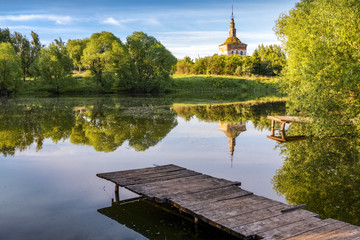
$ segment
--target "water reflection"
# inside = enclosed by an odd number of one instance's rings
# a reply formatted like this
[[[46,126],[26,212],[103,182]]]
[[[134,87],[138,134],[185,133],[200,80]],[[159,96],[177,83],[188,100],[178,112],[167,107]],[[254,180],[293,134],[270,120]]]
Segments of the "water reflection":
[[[78,231],[89,232],[94,235],[111,234],[113,239],[134,239],[132,230],[121,230],[121,226],[114,226],[110,219],[93,215],[99,207],[106,206],[109,200],[103,191],[104,185],[96,179],[95,174],[101,172],[147,167],[153,164],[165,164],[174,163],[204,173],[236,181],[242,181],[245,188],[270,198],[276,199],[268,180],[274,175],[275,169],[279,169],[273,180],[276,191],[285,196],[288,202],[296,205],[306,203],[309,210],[319,213],[324,217],[331,217],[360,225],[359,195],[360,189],[359,138],[335,137],[321,139],[313,138],[295,143],[289,142],[279,145],[284,161],[283,166],[278,156],[278,149],[273,151],[274,142],[265,138],[271,130],[271,124],[266,115],[285,115],[285,103],[281,101],[225,104],[184,105],[174,104],[172,99],[136,97],[123,98],[106,98],[12,99],[0,103],[0,151],[4,156],[15,155],[14,160],[3,157],[1,162],[1,178],[3,193],[0,200],[1,214],[6,221],[0,221],[3,236],[12,236],[17,233],[18,238],[28,238],[30,230],[43,233],[44,239],[53,237],[54,228],[61,225],[73,237]],[[154,218],[148,221],[149,225],[140,230],[141,222],[135,219],[136,215],[143,219],[147,215],[129,211],[128,217],[135,217],[130,221],[121,219],[123,215],[111,207],[105,215],[147,236],[146,229],[156,229],[158,225]],[[224,159],[224,153],[229,151],[227,147],[227,140],[221,130],[230,138],[230,154],[240,150],[242,155],[232,169]],[[289,127],[284,138],[288,140],[290,136],[311,135],[302,128],[309,126],[299,124]],[[195,238],[196,234],[192,224],[185,230],[181,229],[175,233],[186,238]],[[34,144],[39,153],[30,150],[28,154],[16,154],[20,151],[25,151]],[[87,147],[80,148],[79,145],[87,145],[99,152],[93,151]],[[178,223],[167,220],[175,228]],[[128,145],[133,149],[119,148]],[[34,196],[24,201],[24,196]],[[54,224],[48,223],[55,216]],[[151,146],[160,145],[152,151]],[[133,209],[142,208],[134,204]],[[52,144],[66,141],[64,144]],[[134,150],[147,151],[139,153]],[[106,155],[102,152],[113,152]],[[183,226],[181,218],[179,226]]]
[[[160,206],[144,199],[131,199],[129,200],[125,200],[118,203],[112,203],[110,207],[99,209],[98,212],[139,233],[148,239],[157,240],[162,240],[166,239],[179,240],[187,239],[191,240],[212,239],[225,240],[236,239],[236,238],[221,231],[201,223],[195,225],[191,218],[185,216],[185,215],[177,213],[177,209],[173,209],[169,206]]]
[[[254,102],[249,103],[206,105],[195,105],[189,106],[175,105],[170,109],[171,103],[169,99],[119,98],[96,98],[92,99],[70,98],[46,99],[13,99],[0,103],[0,147],[0,152],[5,156],[14,155],[16,150],[23,151],[29,148],[35,142],[37,151],[41,150],[45,139],[50,139],[55,143],[69,139],[72,144],[92,146],[96,151],[107,152],[112,152],[127,142],[130,147],[137,151],[144,151],[160,142],[177,124],[176,114],[188,118],[195,115],[201,120],[210,121],[220,121],[220,129],[228,124],[235,125],[250,120],[260,129],[270,128],[265,116],[275,110],[279,112],[284,110],[284,101],[265,103]],[[231,126],[225,133],[233,135],[229,141],[231,155],[233,154],[237,133],[229,133]]]
[[[16,150],[25,151],[31,144],[35,143],[37,151],[41,150],[44,140],[49,139],[56,143],[70,138],[71,143],[76,144],[92,146],[95,150],[105,152],[113,152],[127,140],[128,145],[137,151],[143,151],[155,145],[165,137],[177,124],[176,118],[174,113],[170,111],[168,106],[159,104],[154,106],[151,101],[136,103],[136,101],[130,104],[125,100],[121,101],[118,99],[98,99],[85,103],[78,99],[74,100],[70,99],[40,99],[36,100],[10,100],[1,104],[0,111],[0,149],[4,156],[10,155],[14,155]]]
[[[219,122],[219,130],[225,133],[228,138],[228,142],[231,159],[231,165],[233,162],[233,157],[236,143],[236,139],[242,132],[246,131],[246,122],[251,120],[257,130],[270,129],[270,123],[265,119],[269,115],[284,114],[285,110],[285,102],[282,100],[273,100],[271,101],[266,101],[262,102],[254,101],[250,101],[238,103],[191,105],[175,104],[171,107],[178,115],[188,121],[194,116],[201,120],[209,122]]]
[[[318,213],[324,218],[333,218],[354,224],[360,225],[360,164],[359,160],[360,154],[360,138],[348,137],[311,138],[305,141],[300,141],[295,143],[291,142],[280,144],[281,154],[284,159],[284,163],[273,178],[274,189],[280,194],[285,196],[286,200],[291,204],[297,205],[307,203],[306,209]]]
[[[211,121],[209,122],[219,121],[229,123],[238,123],[245,122],[250,120],[254,125],[256,129],[261,130],[266,129],[270,129],[271,124],[266,118],[268,115],[285,114],[285,101],[281,100],[273,100],[269,101],[263,101],[259,102],[255,101],[251,101],[238,103],[214,104],[194,105],[189,105],[173,104],[172,109],[176,111],[177,115],[187,120],[191,119],[193,117],[197,118],[204,121]]]
[[[246,124],[244,123],[234,123],[220,122],[219,125],[219,130],[225,133],[225,134],[228,138],[229,139],[228,142],[230,149],[230,153],[233,158],[236,142],[236,138],[241,134],[239,133],[246,131]]]

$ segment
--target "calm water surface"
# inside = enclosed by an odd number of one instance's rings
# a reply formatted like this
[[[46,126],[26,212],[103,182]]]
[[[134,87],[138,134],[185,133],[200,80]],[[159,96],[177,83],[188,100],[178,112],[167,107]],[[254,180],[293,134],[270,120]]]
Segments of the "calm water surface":
[[[163,212],[143,201],[128,204],[118,209],[111,208],[111,203],[114,198],[114,184],[96,177],[96,173],[147,167],[166,164],[173,164],[213,176],[242,182],[242,187],[259,195],[283,202],[297,203],[296,194],[285,188],[296,174],[287,175],[283,172],[290,172],[285,167],[299,171],[300,165],[289,166],[287,158],[299,144],[287,147],[267,138],[270,133],[270,121],[266,120],[267,114],[285,114],[285,102],[210,105],[195,106],[176,104],[176,100],[162,98],[120,97],[118,98],[106,98],[14,99],[1,101],[0,114],[0,190],[0,239],[207,239],[217,235],[205,227],[195,230],[193,225],[185,220]],[[347,200],[346,206],[352,205],[352,213],[342,217],[357,224],[360,205],[354,206],[354,202],[359,194],[358,184],[351,182],[357,180],[356,171],[350,171],[346,191],[342,198],[333,201]],[[137,195],[120,188],[120,200],[132,198]],[[303,153],[308,155],[306,147],[312,146],[302,144]],[[281,196],[275,192],[274,186],[281,192]],[[220,234],[217,239],[228,239]]]

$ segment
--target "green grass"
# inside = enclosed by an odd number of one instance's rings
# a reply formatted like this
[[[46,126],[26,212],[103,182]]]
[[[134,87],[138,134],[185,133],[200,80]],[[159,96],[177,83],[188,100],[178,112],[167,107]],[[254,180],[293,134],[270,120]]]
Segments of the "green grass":
[[[247,77],[225,76],[201,75],[178,75],[176,74],[172,76],[174,80],[173,86],[169,89],[174,92],[240,92],[265,91],[274,92],[278,92],[277,88],[277,84],[278,80],[276,78],[254,77]]]
[[[179,95],[211,95],[218,100],[226,98],[233,98],[235,95],[237,99],[242,95],[249,95],[261,97],[265,95],[279,95],[277,88],[277,78],[257,77],[247,77],[225,76],[199,75],[180,75],[176,74],[172,76],[173,81],[167,92]],[[108,93],[117,93],[120,89],[112,89],[105,91],[101,90],[88,71],[85,71],[81,73],[74,72],[68,79],[63,80],[61,88],[61,94],[75,94],[88,95]],[[45,95],[51,93],[51,86],[45,84],[32,79],[28,79],[23,85],[20,95]]]

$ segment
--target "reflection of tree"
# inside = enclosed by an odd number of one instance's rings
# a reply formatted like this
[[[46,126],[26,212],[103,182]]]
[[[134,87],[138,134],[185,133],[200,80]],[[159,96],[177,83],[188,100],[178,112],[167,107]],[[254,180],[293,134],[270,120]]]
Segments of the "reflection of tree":
[[[283,166],[277,172],[273,179],[274,187],[278,193],[284,195],[289,203],[296,205],[306,203],[308,210],[318,213],[325,218],[333,218],[355,224],[360,226],[360,161],[360,146],[359,148],[360,139],[356,138],[352,138],[338,137],[339,138],[315,139],[293,143],[285,143],[280,146],[281,152],[285,159]]]
[[[285,101],[277,101],[257,102],[251,101],[249,102],[240,103],[224,104],[216,104],[212,105],[208,104],[204,105],[173,105],[172,109],[176,111],[177,115],[187,120],[194,116],[201,120],[215,122],[213,121],[229,122],[227,123],[245,122],[251,120],[256,128],[261,130],[266,129],[270,129],[271,123],[265,118],[269,115],[277,115],[285,113]]]
[[[16,102],[10,102],[1,104],[0,111],[0,137],[0,151],[5,155],[14,155],[16,149],[23,151],[33,143],[37,144],[36,149],[39,150],[42,148],[43,141],[45,138],[49,138],[56,142],[60,140],[65,139],[70,135],[73,124],[72,118],[73,114],[71,110],[54,105],[50,106],[27,104],[19,104]]]
[[[126,141],[137,151],[143,151],[155,145],[169,133],[177,124],[174,113],[170,112],[168,107],[158,106],[153,106],[151,101],[144,104],[144,101],[138,100],[131,103],[132,105],[127,101],[119,102],[108,99],[92,99],[90,103],[84,104],[84,100],[75,101],[63,99],[39,99],[35,101],[21,100],[13,100],[0,103],[0,151],[5,155],[14,155],[16,149],[22,151],[28,148],[31,144],[36,143],[36,149],[41,150],[44,139],[51,139],[54,143],[70,138],[71,143],[93,146],[95,150],[99,151],[110,152],[115,150]],[[78,107],[80,103],[83,107]]]
[[[152,146],[154,146],[170,132],[177,124],[177,122],[173,113],[166,109],[161,109],[154,107],[136,108],[131,112],[127,109],[104,109],[100,111],[97,109],[91,110],[91,112],[86,112],[78,114],[75,121],[76,123],[70,138],[71,142],[75,144],[84,144],[92,146],[98,151],[110,152],[115,150],[127,140],[130,146],[139,151],[143,151]]]

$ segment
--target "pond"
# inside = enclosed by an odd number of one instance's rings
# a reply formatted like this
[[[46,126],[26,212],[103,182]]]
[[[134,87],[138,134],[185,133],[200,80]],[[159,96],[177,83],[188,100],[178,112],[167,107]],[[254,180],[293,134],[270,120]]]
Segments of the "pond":
[[[339,138],[325,139],[304,139],[295,142],[279,143],[267,137],[271,134],[271,121],[266,119],[266,115],[282,115],[286,113],[284,101],[280,99],[248,101],[235,100],[230,104],[217,100],[207,104],[191,105],[192,100],[164,97],[118,96],[114,97],[18,98],[4,99],[0,102],[0,190],[0,239],[207,239],[211,238],[226,239],[230,237],[204,226],[194,229],[194,225],[185,219],[160,210],[146,201],[132,201],[117,208],[111,207],[114,197],[114,183],[95,177],[97,173],[147,167],[158,165],[173,164],[213,176],[241,182],[244,189],[269,198],[294,205],[306,203],[309,210],[317,212],[324,218],[330,217],[360,225],[360,178],[358,139]],[[131,199],[138,196],[124,189],[120,189],[120,200]],[[202,103],[197,98],[196,103]]]

